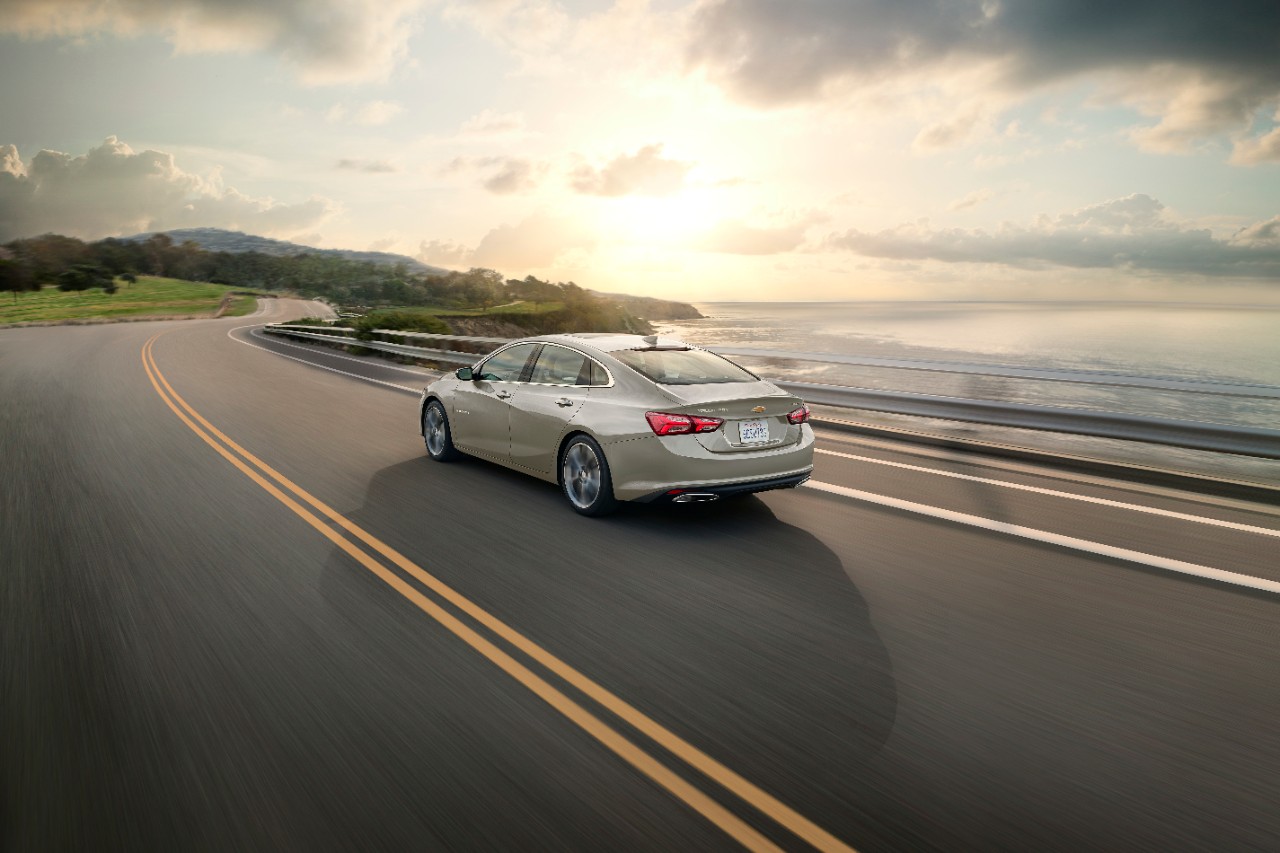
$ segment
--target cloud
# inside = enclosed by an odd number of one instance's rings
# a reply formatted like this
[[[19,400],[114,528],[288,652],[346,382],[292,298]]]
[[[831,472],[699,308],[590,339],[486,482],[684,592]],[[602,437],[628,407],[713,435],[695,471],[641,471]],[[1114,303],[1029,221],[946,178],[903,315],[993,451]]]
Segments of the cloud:
[[[529,161],[511,158],[507,160],[490,176],[484,182],[484,188],[496,194],[511,194],[528,190],[537,186],[539,171],[535,165]]]
[[[448,0],[444,4],[442,14],[445,19],[465,22],[482,34],[516,54],[527,57],[554,54],[572,34],[573,23],[567,11],[556,0]]]
[[[518,158],[493,156],[479,158],[457,157],[441,170],[444,175],[471,171],[486,172],[482,186],[493,194],[506,195],[530,191],[536,188],[547,170],[547,164]]]
[[[513,225],[503,225],[490,230],[473,250],[456,241],[444,240],[421,241],[417,258],[427,264],[456,268],[477,266],[501,270],[512,275],[552,266],[563,254],[574,250],[591,248],[596,242],[594,235],[577,221],[546,213],[536,213]]]
[[[907,225],[874,233],[853,230],[829,236],[825,245],[867,256],[902,261],[938,261],[948,263],[982,263],[1029,269],[1053,267],[1111,269],[1209,276],[1280,280],[1280,217],[1246,227],[1227,239],[1216,238],[1209,230],[1186,227],[1167,218],[1162,203],[1148,196],[1137,194],[1052,217],[1040,215],[1028,227],[1006,223],[995,231],[955,229],[933,230],[926,225]]]
[[[366,160],[343,158],[336,162],[336,168],[342,170],[350,170],[376,174],[381,173],[394,173],[400,171],[396,166],[385,160]]]
[[[991,199],[995,194],[990,188],[983,188],[971,192],[953,202],[948,206],[948,210],[955,211],[971,209],[980,205]]]
[[[316,197],[292,205],[248,196],[233,188],[223,190],[217,181],[181,171],[171,154],[151,150],[136,152],[113,136],[81,157],[44,149],[24,165],[14,145],[0,147],[0,241],[52,232],[89,239],[184,227],[223,227],[263,234],[293,233],[329,218],[337,209],[332,200]]]
[[[1072,226],[1127,233],[1133,233],[1145,230],[1167,230],[1177,227],[1164,220],[1164,204],[1146,194],[1132,194],[1125,197],[1087,206],[1071,213],[1059,215],[1056,223],[1061,226]]]
[[[810,219],[785,226],[769,228],[751,226],[738,218],[719,222],[696,241],[695,248],[705,251],[743,255],[767,255],[788,252],[798,247],[803,241],[805,232],[815,220]]]
[[[1276,99],[1280,92],[1280,82],[1194,68],[1160,66],[1142,73],[1130,75],[1123,83],[1104,88],[1104,94],[1130,104],[1143,114],[1158,119],[1155,124],[1133,128],[1128,136],[1142,150],[1157,153],[1184,153],[1192,150],[1202,141],[1224,133],[1238,133],[1249,128],[1259,110]]]
[[[467,265],[473,253],[471,249],[457,242],[434,240],[430,241],[421,241],[417,258],[427,264],[449,267],[458,267]]]
[[[590,248],[595,244],[595,238],[588,230],[573,220],[545,213],[536,213],[514,225],[504,225],[487,232],[470,257],[470,262],[478,266],[497,269],[510,273],[549,267],[564,253],[573,249]]]
[[[499,135],[518,132],[524,129],[524,121],[523,114],[518,112],[499,114],[487,109],[465,121],[460,128],[460,133],[466,135]]]
[[[1255,165],[1267,162],[1280,162],[1280,125],[1264,135],[1252,138],[1243,138],[1236,140],[1230,160],[1233,164],[1242,165]],[[1280,124],[1280,112],[1272,120]]]
[[[405,55],[415,13],[424,5],[424,0],[256,0],[252,2],[226,2],[222,0],[116,0],[110,3],[81,0],[9,0],[0,19],[0,31],[32,38],[78,37],[107,32],[126,37],[157,33],[168,40],[179,53],[208,53],[258,51],[276,54],[308,84],[330,84],[385,78]]]
[[[1130,90],[1124,99],[1160,121],[1135,133],[1135,142],[1153,150],[1184,150],[1189,141],[1245,128],[1256,110],[1280,98],[1280,56],[1275,35],[1280,29],[1280,5],[1270,0],[1224,0],[1218,3],[1183,3],[1174,8],[1156,0],[1133,0],[1121,4],[1083,3],[1078,0],[988,0],[942,4],[896,0],[834,0],[789,4],[760,0],[703,0],[692,17],[685,59],[739,100],[766,108],[818,101],[839,92],[869,90],[904,81],[935,89],[964,74],[986,78],[988,94],[997,98],[1027,93],[1046,84],[1087,76],[1114,90]],[[975,121],[962,116],[923,131],[916,145],[926,148],[964,139]]]
[[[1280,215],[1268,220],[1253,224],[1242,229],[1233,234],[1229,241],[1232,245],[1248,247],[1275,247],[1280,246]]]
[[[629,195],[662,196],[673,195],[682,188],[686,175],[694,164],[662,157],[662,144],[653,144],[641,148],[633,155],[621,154],[600,168],[583,163],[573,170],[570,177],[571,186],[580,193],[599,196],[616,197]]]
[[[955,146],[967,140],[982,127],[989,124],[990,119],[979,111],[971,109],[956,117],[929,126],[921,130],[912,143],[912,147],[919,151],[930,151]]]

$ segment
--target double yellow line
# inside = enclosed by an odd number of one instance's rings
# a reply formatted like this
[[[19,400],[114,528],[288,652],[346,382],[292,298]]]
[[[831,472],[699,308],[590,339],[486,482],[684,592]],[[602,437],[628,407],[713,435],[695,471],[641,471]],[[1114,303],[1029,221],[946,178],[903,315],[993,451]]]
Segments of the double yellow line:
[[[817,849],[853,853],[852,848],[548,652],[315,497],[222,433],[179,396],[158,368],[152,351],[159,334],[145,342],[141,352],[144,369],[158,395],[183,423],[225,459],[361,565],[594,738],[750,850],[779,851],[777,845],[495,644],[390,568],[394,566],[466,616],[658,744],[663,749]]]

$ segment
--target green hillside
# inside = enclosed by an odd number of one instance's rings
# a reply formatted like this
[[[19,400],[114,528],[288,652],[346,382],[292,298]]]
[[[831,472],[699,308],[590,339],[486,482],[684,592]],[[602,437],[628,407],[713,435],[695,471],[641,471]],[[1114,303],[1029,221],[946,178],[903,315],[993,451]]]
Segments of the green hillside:
[[[157,317],[213,316],[235,287],[152,276],[138,276],[134,283],[116,279],[117,291],[112,295],[99,288],[78,291],[63,291],[49,285],[35,291],[3,294],[0,298],[0,324],[35,322],[58,322],[84,320],[89,318],[130,319]],[[239,316],[253,312],[257,306],[255,297],[231,295],[229,307],[221,316]]]

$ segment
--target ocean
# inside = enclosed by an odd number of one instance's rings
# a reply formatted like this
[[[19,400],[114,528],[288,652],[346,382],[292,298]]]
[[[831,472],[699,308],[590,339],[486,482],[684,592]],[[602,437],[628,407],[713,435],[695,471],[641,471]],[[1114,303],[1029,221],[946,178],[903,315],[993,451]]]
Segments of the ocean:
[[[659,323],[659,331],[702,346],[738,346],[874,357],[1121,373],[1130,375],[1280,386],[1280,307],[1174,303],[1031,302],[756,302],[697,304],[705,319]],[[981,377],[754,359],[738,359],[765,376],[893,390],[1098,409],[1148,416],[1280,428],[1280,401],[1179,392],[1100,387],[1020,379]]]

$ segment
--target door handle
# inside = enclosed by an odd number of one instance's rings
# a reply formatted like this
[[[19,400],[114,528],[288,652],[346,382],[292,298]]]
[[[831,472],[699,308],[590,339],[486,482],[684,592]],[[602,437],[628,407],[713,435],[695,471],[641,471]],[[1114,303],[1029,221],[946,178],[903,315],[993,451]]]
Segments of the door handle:
[[[566,407],[573,405],[573,401],[566,397],[562,397],[556,401],[557,406]]]
[[[507,399],[511,397],[513,393],[506,391],[497,391],[496,396],[500,399]]]

